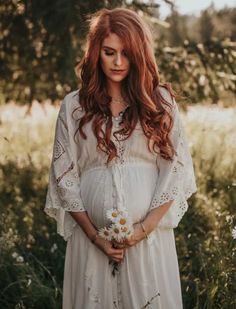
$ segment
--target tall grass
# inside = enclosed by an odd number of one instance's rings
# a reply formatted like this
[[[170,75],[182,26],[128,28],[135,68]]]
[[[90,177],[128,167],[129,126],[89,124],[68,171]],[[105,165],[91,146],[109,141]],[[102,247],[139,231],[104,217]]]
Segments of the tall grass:
[[[58,109],[45,104],[43,109],[35,102],[31,115],[24,116],[26,107],[19,108],[13,104],[1,107],[0,126],[0,209],[1,213],[0,238],[0,308],[48,308],[52,309],[60,308],[62,291],[63,270],[65,250],[65,243],[56,233],[55,222],[47,217],[43,212],[55,124]],[[230,233],[235,225],[236,177],[236,161],[235,157],[236,139],[236,125],[235,121],[236,111],[232,108],[227,109],[211,108],[196,106],[189,109],[188,113],[182,115],[193,157],[198,188],[198,192],[189,200],[189,209],[175,231],[180,270],[184,304],[184,308],[236,308],[235,296],[236,292],[236,254],[235,241]]]

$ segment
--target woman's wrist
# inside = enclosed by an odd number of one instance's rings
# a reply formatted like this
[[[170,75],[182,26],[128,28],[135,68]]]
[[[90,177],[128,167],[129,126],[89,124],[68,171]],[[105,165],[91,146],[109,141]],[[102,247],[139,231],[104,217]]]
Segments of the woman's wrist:
[[[90,240],[94,245],[96,241],[99,236],[98,231],[96,231],[92,236],[88,236]]]
[[[97,232],[97,229],[92,222],[89,217],[86,211],[84,212],[70,212],[70,213],[73,218],[78,224],[80,227],[84,232],[89,239],[93,238]]]
[[[148,239],[149,238],[149,234],[144,224],[144,221],[141,221],[139,222],[143,232],[144,236],[144,238]]]
[[[133,239],[138,242],[139,242],[145,239],[146,238],[145,233],[144,233],[142,228],[140,222],[138,222],[134,224],[134,234]]]

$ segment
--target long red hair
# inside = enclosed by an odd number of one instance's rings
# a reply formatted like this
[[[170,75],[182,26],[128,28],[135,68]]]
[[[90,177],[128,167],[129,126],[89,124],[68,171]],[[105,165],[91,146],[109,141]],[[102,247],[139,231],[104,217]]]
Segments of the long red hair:
[[[89,31],[87,37],[85,54],[76,68],[76,73],[81,84],[79,92],[79,104],[86,113],[81,117],[76,134],[79,132],[85,140],[87,137],[83,130],[83,126],[94,118],[92,124],[92,130],[97,139],[97,148],[103,151],[108,155],[107,164],[115,157],[118,156],[116,146],[111,140],[112,120],[112,115],[109,106],[112,98],[108,94],[105,85],[106,77],[100,65],[100,51],[103,41],[110,33],[114,33],[121,38],[128,58],[130,62],[130,69],[129,73],[121,83],[122,92],[128,100],[129,106],[123,115],[123,128],[117,131],[123,135],[125,140],[131,135],[139,119],[144,133],[147,138],[148,148],[151,152],[150,141],[152,138],[152,150],[167,160],[172,160],[175,151],[169,137],[170,131],[173,125],[173,120],[171,116],[171,104],[164,99],[161,95],[158,86],[164,86],[175,99],[176,95],[171,87],[170,83],[160,84],[160,78],[155,58],[151,30],[138,14],[129,9],[123,8],[116,8],[111,10],[107,9],[102,9],[89,17]],[[105,122],[105,132],[103,131],[102,126]]]

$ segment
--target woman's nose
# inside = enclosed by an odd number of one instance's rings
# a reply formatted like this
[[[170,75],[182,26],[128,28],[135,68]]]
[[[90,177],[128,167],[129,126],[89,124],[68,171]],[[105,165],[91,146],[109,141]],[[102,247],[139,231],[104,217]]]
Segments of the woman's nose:
[[[122,62],[121,55],[117,54],[115,58],[115,64],[117,65],[121,65]]]

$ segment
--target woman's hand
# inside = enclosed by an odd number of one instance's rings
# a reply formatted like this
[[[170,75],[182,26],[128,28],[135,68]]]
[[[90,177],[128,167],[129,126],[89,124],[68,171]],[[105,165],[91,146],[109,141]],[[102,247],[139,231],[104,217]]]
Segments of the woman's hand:
[[[133,234],[129,239],[125,240],[122,242],[113,241],[114,245],[118,247],[118,248],[122,248],[129,247],[136,245],[138,242],[142,241],[145,237],[145,233],[143,231],[140,223],[135,223],[133,226],[134,232],[133,230]]]
[[[105,253],[109,258],[109,259],[119,263],[120,262],[122,262],[125,255],[125,248],[120,248],[114,247],[113,243],[112,242],[100,237],[97,237],[97,238],[94,243],[97,247]]]

